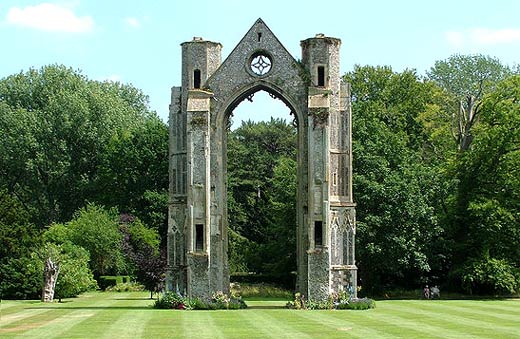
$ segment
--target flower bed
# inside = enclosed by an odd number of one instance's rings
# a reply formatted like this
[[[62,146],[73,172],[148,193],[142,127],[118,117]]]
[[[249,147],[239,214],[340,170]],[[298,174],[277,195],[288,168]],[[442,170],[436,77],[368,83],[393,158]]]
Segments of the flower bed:
[[[247,306],[241,298],[237,296],[229,296],[221,292],[214,293],[211,298],[206,299],[200,298],[188,298],[174,292],[166,292],[155,301],[154,308],[158,309],[203,310],[234,309],[240,309],[247,308]]]
[[[331,310],[334,309],[342,310],[346,309],[355,310],[364,310],[374,308],[376,307],[375,300],[368,298],[353,298],[348,292],[342,292],[337,294],[331,294],[326,300],[322,301],[309,300],[299,293],[296,293],[294,301],[291,301],[286,304],[286,307],[292,309],[311,309],[309,310],[320,309],[322,310],[327,309]]]

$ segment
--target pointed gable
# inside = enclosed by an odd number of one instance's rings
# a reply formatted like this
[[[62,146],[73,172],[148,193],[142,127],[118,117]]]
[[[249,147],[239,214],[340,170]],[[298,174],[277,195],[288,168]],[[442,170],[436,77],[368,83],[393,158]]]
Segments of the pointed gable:
[[[264,22],[262,19],[258,19],[249,30],[225,60],[206,82],[205,87],[214,92],[216,101],[221,103],[231,101],[236,94],[249,90],[254,92],[256,88],[272,90],[288,101],[301,102],[301,88],[305,86],[304,82],[301,77],[302,71],[301,67]]]

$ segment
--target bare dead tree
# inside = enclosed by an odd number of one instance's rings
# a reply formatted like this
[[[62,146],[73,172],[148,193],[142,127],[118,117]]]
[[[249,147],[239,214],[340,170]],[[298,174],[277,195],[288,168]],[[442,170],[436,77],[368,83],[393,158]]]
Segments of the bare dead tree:
[[[57,280],[60,268],[59,263],[52,260],[52,258],[48,257],[45,262],[44,269],[44,282],[42,292],[42,302],[52,302],[54,298],[54,294]]]

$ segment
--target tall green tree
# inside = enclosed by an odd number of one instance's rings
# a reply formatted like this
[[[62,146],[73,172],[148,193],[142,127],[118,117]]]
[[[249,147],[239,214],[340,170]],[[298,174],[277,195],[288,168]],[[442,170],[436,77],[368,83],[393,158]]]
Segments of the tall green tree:
[[[106,206],[116,207],[121,213],[131,213],[159,232],[165,241],[167,228],[168,176],[168,133],[167,126],[157,117],[147,119],[144,123],[132,128],[119,131],[112,136],[106,146],[105,152],[101,156],[101,162],[98,168],[99,176],[96,181],[98,188],[95,200]]]
[[[59,65],[51,65],[10,76],[0,80],[0,134],[4,137],[0,147],[0,185],[7,188],[31,213],[32,219],[39,227],[55,222],[69,221],[74,211],[81,207],[97,193],[100,188],[96,183],[103,154],[115,134],[142,124],[154,115],[148,109],[147,98],[142,92],[131,86],[118,83],[91,81],[79,72]]]
[[[360,284],[367,290],[371,291],[400,287],[415,287],[433,278],[435,272],[441,272],[446,261],[443,240],[444,230],[439,221],[437,210],[446,196],[443,176],[439,174],[429,156],[428,137],[421,118],[426,111],[436,109],[431,97],[434,86],[423,82],[414,71],[393,72],[390,67],[356,66],[353,72],[346,74],[345,79],[352,85],[354,198],[357,203],[357,258],[359,269]]]
[[[520,106],[520,76],[514,76],[496,84],[493,92],[483,96],[480,121],[475,128],[473,146],[463,155],[458,164],[460,181],[457,203],[455,236],[457,241],[455,245],[456,256],[451,277],[468,292],[487,293],[513,293],[520,288]]]
[[[271,216],[269,209],[269,193],[272,186],[272,180],[278,158],[283,156],[295,159],[296,145],[296,130],[282,119],[273,119],[269,122],[262,122],[256,123],[249,121],[243,122],[242,126],[228,134],[228,197],[230,197],[230,227],[236,231],[247,232],[250,240],[261,242],[265,240],[266,228],[272,222],[268,220]]]
[[[517,264],[506,255],[497,255],[497,248],[502,248],[501,252],[508,252],[506,244],[517,241],[514,218],[505,222],[512,211],[508,208],[503,208],[503,204],[510,206],[516,198],[509,196],[498,199],[494,193],[507,188],[501,187],[504,182],[493,180],[499,177],[503,154],[493,149],[501,142],[508,143],[497,134],[495,147],[487,136],[504,122],[499,121],[515,108],[504,105],[509,95],[509,100],[513,100],[515,93],[512,79],[507,86],[500,81],[519,71],[502,64],[498,59],[480,55],[455,55],[445,60],[436,62],[428,74],[428,78],[440,86],[448,96],[446,113],[451,111],[451,115],[432,114],[423,121],[430,124],[432,135],[436,134],[433,144],[439,145],[439,136],[451,134],[455,142],[454,153],[444,147],[448,162],[442,167],[457,183],[452,189],[446,210],[444,222],[449,230],[448,235],[452,255],[450,259],[448,281],[452,289],[475,293],[510,293],[514,288],[516,281],[514,274]],[[514,122],[510,121],[510,127],[514,133],[518,133]],[[515,172],[513,164],[508,171]],[[499,132],[508,135],[507,130]],[[491,116],[495,120],[490,123]]]
[[[456,54],[445,60],[436,61],[434,66],[427,73],[428,78],[436,83],[442,88],[452,95],[457,106],[452,107],[451,122],[451,131],[460,152],[468,149],[473,139],[472,132],[473,127],[478,121],[481,109],[482,99],[485,94],[492,92],[497,82],[505,78],[513,73],[512,69],[506,65],[502,64],[499,59],[479,54],[473,55],[462,55]]]

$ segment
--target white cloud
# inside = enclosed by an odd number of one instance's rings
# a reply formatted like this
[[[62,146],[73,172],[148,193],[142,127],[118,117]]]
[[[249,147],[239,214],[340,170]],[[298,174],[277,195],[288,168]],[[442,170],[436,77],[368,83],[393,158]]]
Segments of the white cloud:
[[[471,39],[475,42],[482,44],[492,44],[511,43],[520,42],[520,29],[501,29],[497,30],[485,29],[475,29],[471,31]]]
[[[141,26],[141,22],[137,19],[132,17],[126,17],[125,20],[126,24],[134,28],[139,28]]]
[[[492,29],[480,28],[471,29],[462,31],[449,31],[445,33],[445,37],[449,44],[455,47],[461,47],[466,44],[475,45],[490,45],[503,44],[516,43],[520,42],[520,28]]]
[[[451,31],[445,33],[446,39],[448,40],[449,44],[456,47],[460,47],[463,45],[464,39],[464,34],[460,32],[455,32]]]
[[[94,27],[94,20],[89,16],[78,17],[71,9],[54,4],[45,3],[33,6],[28,6],[23,8],[15,7],[10,8],[7,14],[7,23],[13,25],[32,28],[39,30],[54,32],[68,32],[75,33],[90,32]]]

